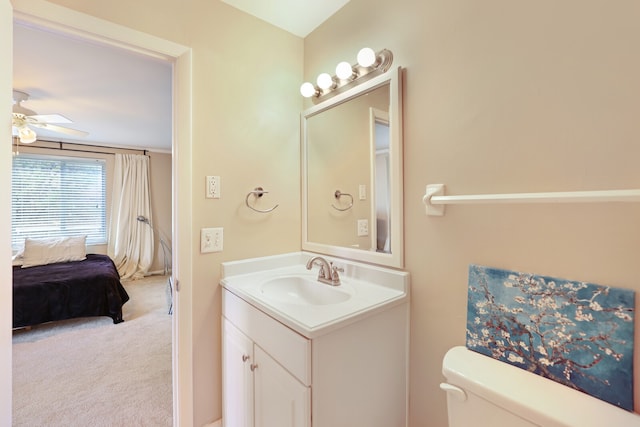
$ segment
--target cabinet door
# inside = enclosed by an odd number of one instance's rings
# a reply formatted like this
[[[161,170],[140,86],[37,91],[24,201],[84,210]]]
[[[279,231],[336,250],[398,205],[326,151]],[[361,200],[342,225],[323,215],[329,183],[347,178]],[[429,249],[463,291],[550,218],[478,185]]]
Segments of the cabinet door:
[[[253,376],[250,367],[253,362],[253,342],[223,317],[223,419],[225,427],[254,427]]]
[[[310,410],[310,389],[301,383],[259,347],[255,344],[254,348],[255,360],[254,378],[255,394],[255,427],[310,427],[311,423]]]

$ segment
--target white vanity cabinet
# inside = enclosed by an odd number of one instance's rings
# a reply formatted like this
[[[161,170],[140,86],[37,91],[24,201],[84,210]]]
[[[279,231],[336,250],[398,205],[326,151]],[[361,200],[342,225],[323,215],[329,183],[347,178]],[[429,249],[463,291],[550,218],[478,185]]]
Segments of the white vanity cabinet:
[[[351,318],[305,336],[254,305],[239,297],[228,289],[223,289],[223,426],[231,427],[402,427],[407,425],[408,383],[408,300],[390,305],[369,315]]]
[[[253,365],[253,342],[224,318],[223,320],[223,357],[224,411],[225,415],[224,420],[226,426],[252,427],[254,418],[254,404],[253,373],[255,369]]]
[[[223,344],[223,423],[227,427],[311,427],[310,413],[311,393],[308,370],[310,342],[306,339],[228,292],[224,291]]]
[[[260,347],[225,319],[224,324],[224,353],[225,415],[225,426],[244,427],[260,426],[309,427],[310,388],[301,383]]]

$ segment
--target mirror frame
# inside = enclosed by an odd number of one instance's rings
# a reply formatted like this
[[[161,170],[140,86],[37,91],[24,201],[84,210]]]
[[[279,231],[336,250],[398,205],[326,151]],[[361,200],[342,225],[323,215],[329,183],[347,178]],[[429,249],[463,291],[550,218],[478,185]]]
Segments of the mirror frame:
[[[386,266],[400,268],[404,268],[403,176],[402,110],[402,68],[398,67],[370,79],[349,90],[339,93],[327,100],[323,101],[304,111],[301,115],[301,153],[302,187],[302,249],[308,251]],[[308,171],[307,156],[308,152],[306,143],[307,129],[307,119],[329,109],[380,87],[389,83],[389,98],[390,102],[389,113],[390,150],[389,163],[390,189],[390,212],[391,216],[390,233],[391,253],[386,253],[354,248],[337,246],[308,241]]]

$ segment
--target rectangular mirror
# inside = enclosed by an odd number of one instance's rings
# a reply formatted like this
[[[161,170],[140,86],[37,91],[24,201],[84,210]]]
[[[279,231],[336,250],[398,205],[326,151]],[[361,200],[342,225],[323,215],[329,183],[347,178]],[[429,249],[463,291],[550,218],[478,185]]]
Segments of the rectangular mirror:
[[[302,170],[302,225],[302,249],[310,251],[393,267],[403,268],[403,211],[401,68],[396,68],[366,81],[304,111],[301,118]]]

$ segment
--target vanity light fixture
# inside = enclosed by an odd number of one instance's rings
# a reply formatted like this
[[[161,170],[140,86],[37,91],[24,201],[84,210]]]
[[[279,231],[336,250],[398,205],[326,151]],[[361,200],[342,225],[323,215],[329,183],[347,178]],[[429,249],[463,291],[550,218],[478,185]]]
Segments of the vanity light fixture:
[[[362,67],[370,67],[374,65],[377,61],[377,57],[374,51],[370,48],[363,48],[358,52],[357,59],[358,64]]]
[[[322,73],[318,76],[317,81],[317,85],[320,89],[325,90],[332,89],[336,87],[336,83],[333,78],[332,76],[327,73]]]
[[[371,77],[386,72],[390,67],[393,61],[393,55],[390,50],[384,49],[376,53],[370,48],[363,48],[358,52],[357,59],[357,63],[353,65],[345,61],[339,63],[336,68],[336,73],[334,77],[326,73],[321,74],[317,77],[316,86],[309,82],[303,83],[300,88],[301,95],[306,98],[310,98],[319,99],[332,92],[337,93],[342,90],[355,85],[366,80]]]
[[[345,61],[339,63],[336,67],[336,77],[342,80],[351,80],[357,76],[351,64]]]
[[[303,97],[308,98],[314,96],[318,96],[319,92],[312,83],[308,82],[306,82],[301,85],[300,90],[301,93]]]

